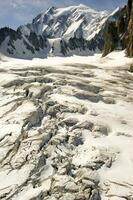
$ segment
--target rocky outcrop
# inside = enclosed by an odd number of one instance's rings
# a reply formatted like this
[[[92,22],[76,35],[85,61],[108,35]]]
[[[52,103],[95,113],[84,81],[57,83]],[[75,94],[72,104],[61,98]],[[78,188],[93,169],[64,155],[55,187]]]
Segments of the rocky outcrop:
[[[107,21],[105,27],[105,38],[103,52],[103,56],[107,56],[106,55],[114,50],[122,50],[126,48],[126,34],[127,30],[128,20],[127,6],[123,7],[125,8],[120,9],[113,14],[115,15],[111,15]]]
[[[10,28],[6,27],[5,28],[1,28],[0,31],[0,45],[1,45],[3,41],[7,38],[8,38],[7,47],[7,51],[9,54],[13,54],[13,51],[16,50],[13,42],[14,40],[14,42],[18,39],[22,39],[22,37],[21,33],[18,32]]]
[[[9,56],[25,58],[29,56],[30,57],[34,57],[37,52],[39,53],[42,50],[49,49],[49,46],[46,38],[39,35],[37,36],[35,32],[31,32],[28,36],[24,36],[20,31],[19,29],[16,31],[10,28],[6,27],[0,29],[0,52]]]
[[[90,55],[94,54],[95,51],[100,51],[98,52],[102,51],[104,44],[103,33],[102,29],[98,34],[96,34],[94,38],[90,40],[90,41],[83,38],[84,37],[77,38],[76,36],[72,37],[67,41],[64,39],[62,39],[60,43],[61,45],[61,51],[59,52],[65,56],[71,55],[78,50],[80,52],[77,54]]]
[[[114,50],[121,50],[126,49],[127,56],[132,57],[133,57],[133,0],[128,0],[128,5],[118,11],[112,16],[109,18],[106,24],[105,33],[105,39],[103,51],[103,56],[107,56],[106,55]]]
[[[133,57],[133,0],[129,0],[128,3],[128,11],[129,21],[128,28],[127,43],[127,49],[126,47],[127,51],[127,55],[130,57]]]

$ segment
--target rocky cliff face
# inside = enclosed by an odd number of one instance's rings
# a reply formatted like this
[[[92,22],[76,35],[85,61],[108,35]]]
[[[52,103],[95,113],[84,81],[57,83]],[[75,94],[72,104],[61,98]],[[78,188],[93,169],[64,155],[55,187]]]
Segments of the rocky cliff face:
[[[133,0],[128,0],[128,5],[123,8],[119,10],[113,15],[114,16],[109,18],[106,24],[105,33],[105,40],[103,52],[103,56],[107,56],[106,55],[114,50],[120,50],[126,49],[127,53],[127,56],[132,57],[133,57]]]
[[[39,35],[37,35],[33,32],[29,32],[31,33],[27,36],[23,35],[19,30],[16,31],[7,27],[4,28],[0,29],[0,53],[4,54],[11,57],[28,58],[30,58],[35,57],[41,55],[41,51],[43,51],[45,56],[46,49],[47,51],[49,48],[48,42],[46,38]]]
[[[128,12],[129,20],[128,29],[127,44],[127,54],[129,57],[133,57],[133,0],[129,0],[128,3]]]
[[[115,15],[109,16],[111,17],[107,20],[105,28],[105,41],[103,51],[103,56],[107,56],[106,55],[114,50],[122,50],[126,48],[126,37],[128,22],[128,17],[127,6],[125,6],[125,7],[118,10],[113,14]]]

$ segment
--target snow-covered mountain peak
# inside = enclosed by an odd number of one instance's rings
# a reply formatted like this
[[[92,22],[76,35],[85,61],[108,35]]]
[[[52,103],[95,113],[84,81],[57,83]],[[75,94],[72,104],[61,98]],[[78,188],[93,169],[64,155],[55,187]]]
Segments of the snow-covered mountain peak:
[[[69,55],[92,55],[96,52],[101,52],[103,48],[104,42],[104,32],[107,20],[108,20],[111,14],[106,11],[97,11],[87,6],[82,4],[71,6],[63,8],[50,7],[50,8],[36,16],[32,21],[32,23],[18,27],[17,31],[11,30],[1,30],[1,45],[3,41],[5,44],[4,53],[9,52],[8,54],[23,57],[29,55],[33,58],[35,55],[39,56],[44,57],[48,55],[56,56]],[[9,35],[9,41],[4,41],[8,37]],[[3,52],[3,47],[1,46],[1,52]],[[28,55],[27,50],[29,53]]]
[[[57,9],[57,7],[53,6],[52,6],[48,8],[46,12],[48,13],[52,13],[53,11]]]
[[[103,24],[107,18],[109,14],[105,11],[102,12],[96,11],[85,5],[81,4],[79,4],[80,5],[66,7],[64,8],[57,8],[53,7],[49,8],[46,12],[40,14],[34,19],[33,20],[32,24],[25,25],[30,31],[34,32],[38,35],[42,35],[52,39],[53,38],[64,38],[68,39],[73,37],[75,36],[79,38],[82,35],[83,38],[87,39],[91,38],[96,34],[98,30],[100,30]],[[23,29],[26,30],[24,25],[22,28],[21,26],[21,31],[24,32]],[[29,32],[27,29],[27,34],[29,34]]]

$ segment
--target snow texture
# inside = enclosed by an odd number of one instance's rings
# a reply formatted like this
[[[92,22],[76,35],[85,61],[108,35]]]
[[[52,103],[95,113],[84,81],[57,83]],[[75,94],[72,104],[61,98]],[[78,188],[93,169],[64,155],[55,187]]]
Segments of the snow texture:
[[[88,200],[100,199],[105,200],[116,200],[133,199],[133,125],[132,121],[133,117],[133,74],[129,72],[129,67],[133,60],[125,57],[125,52],[113,52],[103,59],[100,54],[86,57],[76,56],[66,58],[60,57],[50,57],[46,59],[40,59],[26,60],[9,58],[1,55],[0,60],[0,143],[0,199],[21,200],[41,199],[48,200],[77,200],[81,199]]]

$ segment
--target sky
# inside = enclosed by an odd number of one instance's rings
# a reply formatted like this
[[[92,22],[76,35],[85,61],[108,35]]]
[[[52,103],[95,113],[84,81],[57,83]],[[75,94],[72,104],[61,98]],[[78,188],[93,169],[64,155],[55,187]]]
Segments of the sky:
[[[65,7],[71,5],[85,4],[86,5],[94,9],[99,10],[112,10],[119,6],[121,6],[127,2],[127,0],[0,0],[0,27],[2,27],[7,26],[12,28],[15,29],[19,26],[31,22],[33,18],[35,18],[39,13],[43,12],[48,8],[52,6],[59,7]]]

